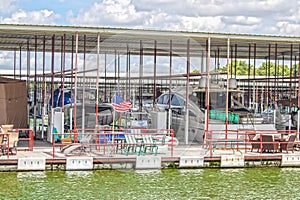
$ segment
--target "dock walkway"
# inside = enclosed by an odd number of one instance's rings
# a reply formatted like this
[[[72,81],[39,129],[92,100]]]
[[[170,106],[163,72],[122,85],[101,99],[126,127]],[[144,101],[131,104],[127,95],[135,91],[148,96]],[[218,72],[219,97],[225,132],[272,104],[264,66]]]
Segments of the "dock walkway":
[[[92,158],[94,166],[94,169],[114,169],[123,168],[124,164],[126,164],[124,168],[134,169],[137,157],[142,157],[143,155],[126,155],[123,153],[112,153],[108,151],[104,153],[100,151],[92,151],[80,152],[66,155],[60,151],[60,147],[55,147],[55,153],[53,158],[53,148],[51,143],[35,139],[33,152],[20,147],[16,155],[0,155],[0,171],[18,171],[18,161],[21,159],[35,159],[33,158],[45,159],[46,166],[45,170],[66,170],[66,163],[68,158]],[[288,152],[264,153],[260,153],[256,151],[251,152],[249,149],[241,149],[238,151],[232,151],[232,149],[215,149],[212,151],[204,148],[199,144],[192,144],[190,145],[180,145],[173,147],[173,154],[170,150],[170,146],[168,152],[164,154],[159,154],[155,157],[159,157],[164,164],[164,168],[169,167],[180,167],[180,161],[182,158],[195,159],[202,159],[205,164],[200,167],[222,167],[221,162],[223,156],[228,156],[233,158],[238,157],[242,157],[245,163],[244,167],[260,167],[269,166],[277,167],[282,166],[282,160],[286,157],[294,157],[291,159],[299,161],[292,164],[295,166],[300,166],[300,151]],[[148,153],[146,156],[155,156]],[[196,167],[190,166],[194,168]]]

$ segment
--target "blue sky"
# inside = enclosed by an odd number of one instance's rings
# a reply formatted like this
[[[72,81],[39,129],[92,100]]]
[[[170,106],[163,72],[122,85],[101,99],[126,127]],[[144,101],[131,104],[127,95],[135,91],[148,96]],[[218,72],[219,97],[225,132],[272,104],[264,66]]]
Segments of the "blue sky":
[[[189,31],[220,32],[258,34],[283,35],[299,35],[298,30],[300,30],[300,1],[296,0],[254,0],[250,1],[238,0],[153,0],[84,0],[0,0],[0,23],[15,24],[39,24],[62,25],[110,27],[140,28],[145,29],[166,30]]]
[[[36,11],[45,10],[53,11],[61,16],[57,22],[57,23],[66,25],[69,23],[64,19],[67,19],[63,16],[67,16],[69,12],[72,12],[77,13],[81,10],[88,9],[94,3],[98,1],[92,0],[86,0],[82,1],[76,0],[75,1],[69,0],[17,0],[15,4],[17,8],[27,11]]]
[[[128,28],[181,31],[204,32],[233,33],[276,35],[295,36],[299,36],[300,24],[300,0],[253,0],[249,1],[243,0],[83,0],[0,0],[0,24],[32,24],[55,25],[78,26]],[[8,52],[0,52],[0,68],[11,69],[13,54]]]

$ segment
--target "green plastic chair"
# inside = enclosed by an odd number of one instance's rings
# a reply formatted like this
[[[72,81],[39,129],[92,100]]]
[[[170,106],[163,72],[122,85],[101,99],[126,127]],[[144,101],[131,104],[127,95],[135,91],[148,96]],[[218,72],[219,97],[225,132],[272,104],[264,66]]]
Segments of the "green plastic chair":
[[[135,137],[134,135],[130,134],[125,134],[125,141],[126,145],[125,150],[125,155],[129,155],[127,154],[132,153],[140,155],[141,152],[143,147],[141,143],[138,143],[138,142]]]
[[[142,154],[144,155],[146,154],[148,149],[150,149],[151,153],[155,155],[157,155],[158,147],[155,143],[151,135],[142,135],[143,147],[143,149]]]

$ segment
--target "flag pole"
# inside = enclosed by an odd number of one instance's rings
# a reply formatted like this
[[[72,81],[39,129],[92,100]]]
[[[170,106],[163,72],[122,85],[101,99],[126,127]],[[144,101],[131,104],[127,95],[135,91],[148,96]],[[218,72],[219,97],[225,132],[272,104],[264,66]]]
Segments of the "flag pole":
[[[115,118],[116,112],[114,107],[113,117],[113,121],[112,132],[112,141],[114,145],[114,134],[115,122]]]

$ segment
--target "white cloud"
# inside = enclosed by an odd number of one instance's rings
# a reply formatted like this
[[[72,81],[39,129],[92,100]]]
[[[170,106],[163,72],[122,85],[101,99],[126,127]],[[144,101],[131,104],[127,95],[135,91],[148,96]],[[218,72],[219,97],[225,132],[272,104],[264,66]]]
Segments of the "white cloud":
[[[153,29],[191,31],[229,32],[240,33],[258,33],[278,34],[278,27],[276,27],[277,20],[284,17],[284,14],[290,15],[290,18],[283,21],[300,20],[300,9],[294,7],[299,4],[297,0],[290,0],[288,4],[283,0],[255,0],[251,1],[237,0],[213,0],[209,1],[205,0],[185,0],[181,1],[175,0],[162,0],[158,1],[146,0],[141,1],[135,0],[103,0],[105,1],[95,3],[90,7],[77,13],[70,12],[68,18],[69,22],[74,25],[103,26],[132,28]],[[287,29],[286,32],[281,32],[281,34],[290,33]]]
[[[292,23],[284,21],[280,22],[279,22],[275,25],[278,27],[279,33],[277,33],[281,35],[283,34],[299,36],[300,24],[296,23]]]
[[[0,68],[3,69],[12,69],[13,58],[13,54],[12,52],[2,51],[0,53]]]
[[[96,26],[115,25],[128,25],[132,24],[132,25],[140,23],[144,19],[143,13],[136,12],[134,5],[132,5],[130,0],[119,0],[121,1],[113,0],[104,0],[103,3],[96,3],[88,10],[81,10],[75,18],[71,12],[69,15],[69,21],[73,24],[80,24]]]
[[[101,26],[133,28],[184,31],[219,32],[257,34],[292,35],[299,36],[300,24],[300,0],[294,0],[254,0],[250,1],[240,0],[158,0],[98,0],[88,0],[89,3],[77,1],[58,0],[54,1],[61,6],[59,3],[63,3],[64,9],[58,9],[59,6],[41,10],[35,7],[36,2],[31,0],[26,1],[33,6],[31,11],[21,7],[18,0],[0,0],[0,23],[35,24],[55,24],[74,25]],[[0,53],[0,69],[11,68],[13,61],[11,55]],[[158,73],[168,73],[169,60],[160,60],[158,68]],[[176,61],[178,65],[173,68],[174,73],[178,73],[185,70],[185,61],[182,62]],[[132,65],[130,69],[136,73],[139,69],[139,59],[131,59]],[[94,68],[97,60],[93,57],[88,57],[85,64],[90,68]],[[108,71],[114,69],[114,58],[110,58],[107,67]],[[151,62],[144,60],[145,68],[145,72],[151,70]],[[82,67],[83,63],[82,58],[79,58],[79,67]],[[41,7],[48,4],[44,3],[39,5]],[[27,66],[24,58],[24,62],[23,66]]]
[[[211,1],[203,0],[184,0],[180,1],[174,0],[161,1],[143,0],[142,5],[139,0],[132,0],[132,4],[134,4],[137,10],[141,10],[148,11],[160,9],[161,11],[174,15],[174,14],[186,16],[224,16],[247,15],[252,16],[273,14],[284,10],[289,7],[293,7],[293,5],[297,4],[297,0],[290,0],[288,4],[283,0],[254,0],[250,1],[240,0],[209,0]]]
[[[59,14],[55,14],[54,11],[45,10],[35,11],[31,11],[27,12],[23,10],[18,10],[18,11],[12,14],[11,17],[3,18],[1,18],[1,23],[17,24],[55,24],[55,20],[59,19],[60,17],[60,15]]]
[[[279,35],[298,34],[296,30],[300,21],[300,0],[294,0],[255,0],[250,1],[240,0],[184,0],[180,1],[176,0],[142,0],[89,0],[84,5],[78,2],[73,2],[67,3],[67,0],[56,0],[56,4],[64,3],[64,9],[59,9],[59,7],[51,6],[53,9],[45,9],[41,10],[34,7],[37,3],[33,1],[27,1],[34,10],[30,11],[21,7],[20,1],[16,0],[0,0],[0,23],[43,24],[85,25],[86,26],[103,26],[116,27],[169,30],[192,31],[199,31],[264,34],[274,34]],[[47,8],[47,3],[43,2],[38,4],[40,7],[45,6]]]
[[[300,21],[300,8],[298,7],[296,8],[292,8],[288,11],[290,12],[284,13],[279,13],[278,18],[277,16],[277,20],[282,21],[290,21],[295,23],[299,23]]]
[[[262,19],[260,18],[255,17],[241,16],[233,16],[235,17],[229,16],[231,17],[223,17],[222,20],[227,24],[234,24],[247,26],[250,25],[250,26],[255,25],[259,25],[262,21]]]
[[[14,10],[15,8],[16,7],[12,4],[16,1],[14,0],[0,0],[0,13],[8,13]]]
[[[192,31],[222,31],[222,30],[225,26],[225,24],[221,21],[220,17],[182,17],[180,21],[180,27],[176,30],[180,30],[182,29]]]

